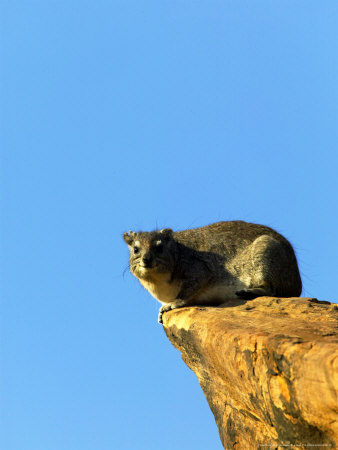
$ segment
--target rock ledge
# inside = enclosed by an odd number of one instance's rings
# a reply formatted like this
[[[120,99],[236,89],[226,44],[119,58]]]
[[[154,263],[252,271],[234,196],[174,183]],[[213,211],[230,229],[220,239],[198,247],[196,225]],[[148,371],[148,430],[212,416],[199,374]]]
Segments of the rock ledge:
[[[227,449],[286,448],[337,448],[338,439],[338,305],[309,298],[283,298],[261,297],[251,301],[236,300],[218,307],[194,307],[177,309],[164,314],[164,329],[171,342],[182,354],[183,360],[196,374],[215,418],[223,446]]]

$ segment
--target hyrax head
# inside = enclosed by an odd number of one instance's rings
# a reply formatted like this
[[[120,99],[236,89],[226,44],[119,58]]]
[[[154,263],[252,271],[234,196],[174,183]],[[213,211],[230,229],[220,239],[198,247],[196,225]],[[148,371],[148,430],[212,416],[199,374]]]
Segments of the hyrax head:
[[[123,234],[123,238],[129,247],[130,253],[129,264],[130,262],[130,271],[138,278],[147,278],[153,274],[170,272],[173,270],[174,260],[174,250],[175,242],[173,238],[173,233],[171,229],[164,229],[160,231],[146,232],[136,232],[130,231]]]

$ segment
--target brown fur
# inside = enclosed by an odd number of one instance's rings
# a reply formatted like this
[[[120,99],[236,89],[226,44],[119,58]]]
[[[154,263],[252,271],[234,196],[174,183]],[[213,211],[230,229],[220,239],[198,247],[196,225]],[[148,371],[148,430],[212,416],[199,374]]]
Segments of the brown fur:
[[[170,229],[150,232],[124,233],[123,237],[130,250],[130,271],[152,295],[164,305],[160,311],[160,320],[164,311],[178,307],[199,304],[215,305],[237,297],[248,299],[264,295],[291,297],[300,295],[302,286],[295,253],[290,243],[281,235],[269,227],[240,221],[217,222],[204,227],[175,232]]]

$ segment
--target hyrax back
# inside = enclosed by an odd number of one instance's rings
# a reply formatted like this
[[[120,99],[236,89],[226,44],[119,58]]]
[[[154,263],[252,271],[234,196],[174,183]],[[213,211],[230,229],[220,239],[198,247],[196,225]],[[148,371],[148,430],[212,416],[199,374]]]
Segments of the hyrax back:
[[[231,221],[212,224],[204,227],[175,232],[170,229],[150,232],[134,232],[124,233],[123,237],[130,250],[130,271],[150,293],[164,305],[160,311],[160,321],[163,312],[177,307],[200,304],[216,305],[229,299],[238,298],[251,299],[263,295],[288,297],[301,295],[302,285],[296,258],[291,244],[281,235],[269,227],[240,221]]]

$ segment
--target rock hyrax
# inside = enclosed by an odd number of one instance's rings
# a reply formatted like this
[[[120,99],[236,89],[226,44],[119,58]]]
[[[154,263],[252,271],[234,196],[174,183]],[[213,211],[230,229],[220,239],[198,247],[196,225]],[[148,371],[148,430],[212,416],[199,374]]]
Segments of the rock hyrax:
[[[217,222],[203,227],[174,232],[170,229],[148,232],[134,232],[124,233],[123,237],[130,250],[130,271],[140,282],[162,305],[159,314],[159,322],[162,322],[162,314],[166,311],[179,307],[195,305],[216,305],[234,298],[251,299],[261,296],[278,296],[285,297],[300,296],[302,284],[294,250],[288,240],[272,229],[266,226],[239,221]]]

